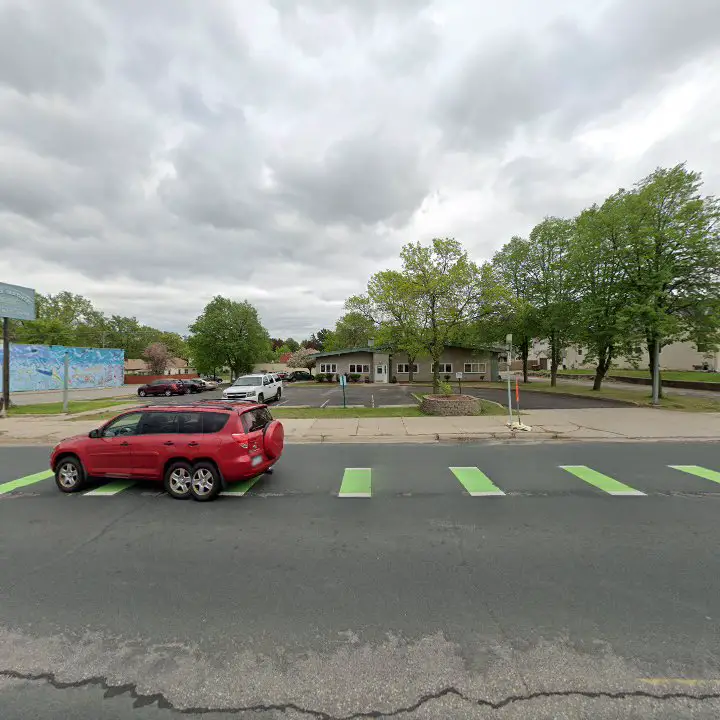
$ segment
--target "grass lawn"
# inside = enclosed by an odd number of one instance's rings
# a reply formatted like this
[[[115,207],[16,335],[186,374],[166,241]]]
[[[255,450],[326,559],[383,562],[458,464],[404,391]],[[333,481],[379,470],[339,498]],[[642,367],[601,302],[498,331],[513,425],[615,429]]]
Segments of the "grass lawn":
[[[648,388],[648,393],[613,387],[604,387],[599,391],[593,391],[591,387],[568,384],[562,384],[555,388],[551,387],[549,382],[535,382],[520,385],[521,398],[523,392],[538,392],[553,393],[620,400],[641,406],[651,406],[651,395]],[[720,397],[717,399],[686,395],[672,394],[665,390],[666,396],[661,401],[661,408],[693,412],[720,412]],[[506,388],[506,383],[491,383],[489,387]]]
[[[720,373],[716,372],[663,370],[661,373],[661,378],[668,380],[711,382],[720,382]],[[640,377],[650,379],[649,371],[645,369],[638,370],[628,369],[614,369],[609,371],[608,375],[618,377]],[[594,376],[594,369],[567,369],[569,370],[559,370],[558,375],[573,376],[581,375]]]
[[[94,400],[78,401],[70,400],[68,406],[70,414],[94,410],[98,410],[119,405],[127,405],[133,402],[132,398],[109,398]],[[14,406],[11,407],[9,413],[12,416],[27,415],[49,415],[62,414],[63,410],[63,402],[48,403]]]

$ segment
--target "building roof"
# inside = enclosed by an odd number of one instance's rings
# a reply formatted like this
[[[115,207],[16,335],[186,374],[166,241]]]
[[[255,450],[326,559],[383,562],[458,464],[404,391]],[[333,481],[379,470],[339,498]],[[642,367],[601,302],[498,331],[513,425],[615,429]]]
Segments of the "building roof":
[[[357,347],[316,353],[315,357],[324,357],[354,353],[367,352],[371,353],[376,352],[388,352],[387,348],[380,346],[374,346],[370,347]],[[506,352],[505,348],[497,346],[492,346],[488,345],[469,347],[471,346],[463,346],[455,344],[448,344],[444,347],[449,348],[463,349],[470,351],[484,351],[494,353],[499,353]]]
[[[385,352],[385,350],[381,347],[356,347],[352,348],[348,348],[324,352],[317,352],[314,357],[321,357],[339,355],[362,352],[367,352],[371,353],[376,351]]]

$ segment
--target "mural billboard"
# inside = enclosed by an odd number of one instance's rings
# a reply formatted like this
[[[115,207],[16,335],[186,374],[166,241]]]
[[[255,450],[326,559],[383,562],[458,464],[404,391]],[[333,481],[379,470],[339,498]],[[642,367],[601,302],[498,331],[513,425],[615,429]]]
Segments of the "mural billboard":
[[[10,344],[10,392],[57,390],[63,389],[64,360],[66,351],[69,356],[69,385],[70,389],[89,388],[118,387],[123,386],[124,376],[124,350],[57,346]],[[0,346],[0,362],[3,354]],[[2,388],[2,381],[0,377],[0,391]]]

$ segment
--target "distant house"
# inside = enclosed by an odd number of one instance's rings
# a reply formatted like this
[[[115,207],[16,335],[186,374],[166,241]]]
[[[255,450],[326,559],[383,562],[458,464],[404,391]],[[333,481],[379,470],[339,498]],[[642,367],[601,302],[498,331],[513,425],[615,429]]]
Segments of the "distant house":
[[[142,359],[126,359],[124,365],[124,371],[126,375],[153,375],[148,362]],[[170,358],[164,374],[171,375],[196,374],[194,368],[189,367],[188,362],[181,358]]]
[[[397,353],[391,354],[381,347],[367,346],[316,353],[316,373],[362,375],[377,383],[388,383],[394,378],[399,382],[408,382],[410,370],[406,353]],[[447,345],[440,359],[440,377],[449,376],[454,380],[458,372],[462,373],[462,379],[491,381],[499,378],[498,359],[503,351],[497,348],[469,348]],[[422,356],[415,359],[413,371],[415,381],[428,382],[433,381],[433,363],[429,356]]]

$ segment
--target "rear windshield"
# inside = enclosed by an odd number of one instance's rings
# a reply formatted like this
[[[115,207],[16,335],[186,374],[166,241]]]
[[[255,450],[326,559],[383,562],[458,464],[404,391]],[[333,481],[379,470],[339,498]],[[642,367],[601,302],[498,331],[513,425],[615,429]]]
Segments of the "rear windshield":
[[[245,432],[247,433],[261,430],[272,421],[272,416],[267,408],[260,408],[249,411],[242,414],[241,419]]]
[[[262,378],[258,377],[249,376],[245,376],[237,379],[233,384],[236,386],[258,386],[262,384]]]

